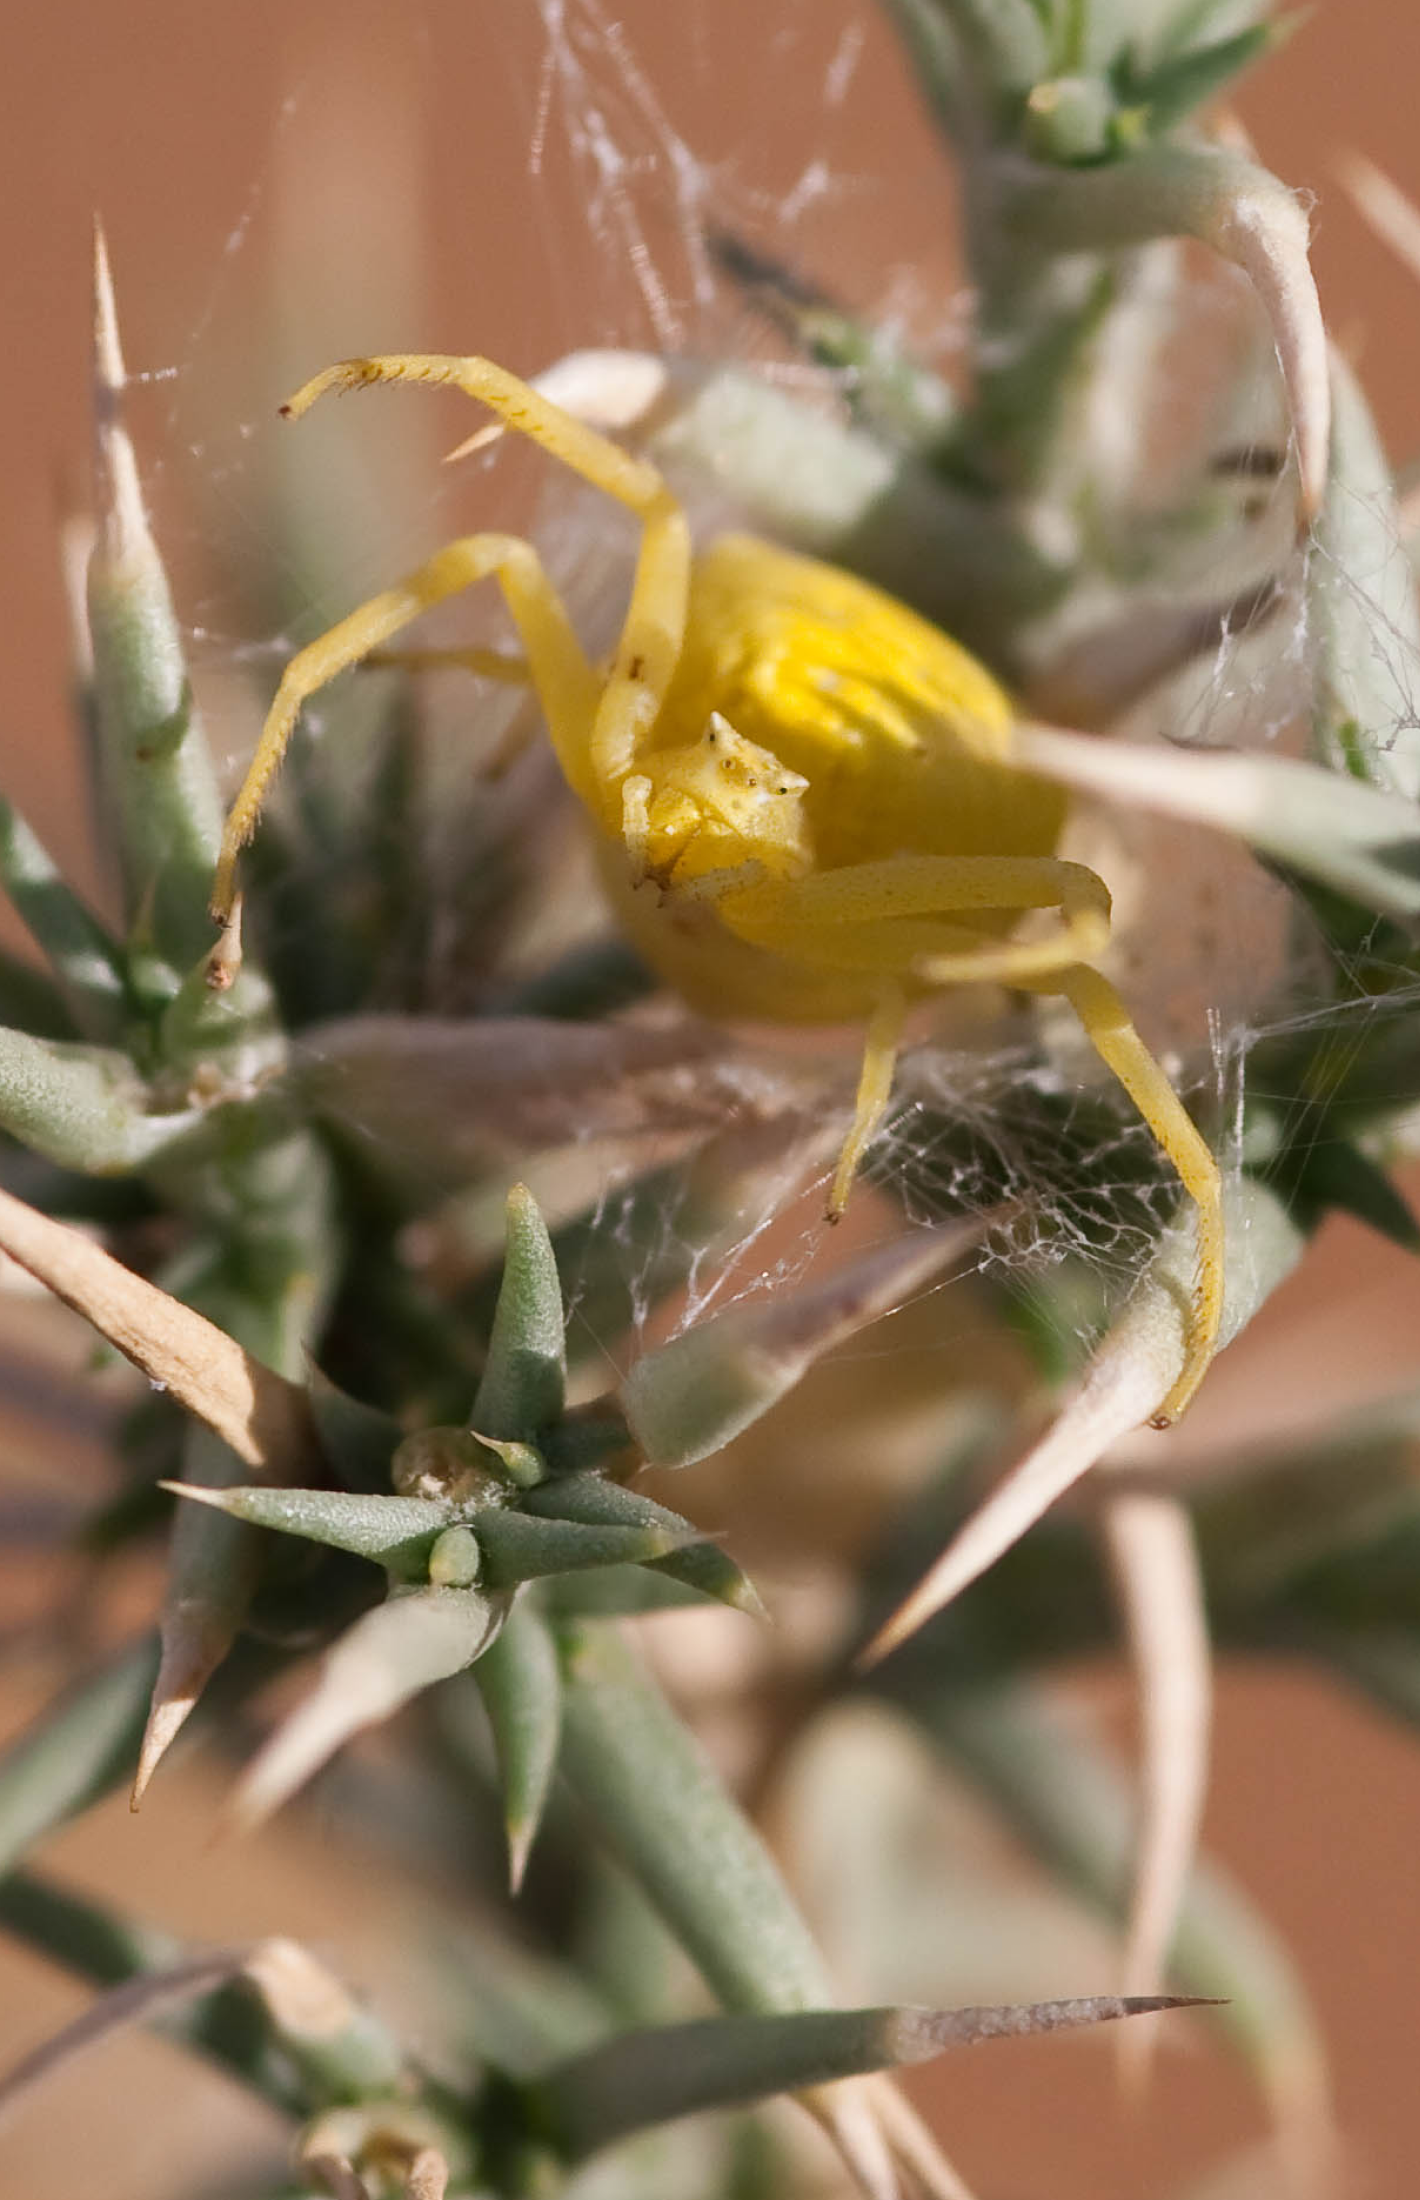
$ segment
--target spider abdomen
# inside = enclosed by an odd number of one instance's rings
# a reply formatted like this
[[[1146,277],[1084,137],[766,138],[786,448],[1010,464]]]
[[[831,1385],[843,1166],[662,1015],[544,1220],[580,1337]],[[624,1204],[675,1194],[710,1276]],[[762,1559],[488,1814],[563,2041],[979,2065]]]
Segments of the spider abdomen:
[[[945,854],[1048,854],[1057,843],[1067,805],[1061,791],[1008,763],[1013,710],[1009,697],[973,657],[895,599],[839,569],[733,534],[717,539],[695,562],[685,647],[651,744],[654,749],[696,738],[714,710],[809,783],[803,800],[818,868],[829,868],[906,851]]]

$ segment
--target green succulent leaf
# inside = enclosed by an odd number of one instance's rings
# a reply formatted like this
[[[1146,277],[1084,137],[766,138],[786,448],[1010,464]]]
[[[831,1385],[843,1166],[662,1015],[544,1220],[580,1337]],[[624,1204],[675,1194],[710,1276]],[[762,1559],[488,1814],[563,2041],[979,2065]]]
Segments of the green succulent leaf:
[[[398,1580],[415,1581],[425,1578],[429,1556],[441,1533],[458,1518],[458,1507],[450,1500],[358,1494],[317,1489],[274,1488],[248,1484],[211,1487],[164,1483],[174,1494],[222,1512],[235,1521],[294,1535],[380,1563]]]
[[[1127,23],[1130,17],[1145,49],[1161,60],[1209,43],[1220,25],[1225,35],[1244,24],[1267,18],[1273,0],[1108,0],[1118,22]]]
[[[307,1393],[312,1419],[324,1454],[342,1485],[349,1490],[370,1495],[389,1493],[391,1462],[406,1434],[397,1419],[349,1396],[314,1366],[308,1374]]]
[[[805,2091],[844,2079],[925,2061],[952,2047],[1094,2024],[1191,2005],[1175,1998],[1098,1996],[1065,2001],[944,2011],[901,2006],[718,2018],[625,2033],[544,2076],[533,2089],[533,2098],[567,2158],[575,2160],[656,2123],[712,2109],[751,2105],[780,2093]]]
[[[119,945],[64,880],[57,866],[12,804],[0,798],[0,883],[48,960],[62,996],[83,1038],[108,1045],[121,1038],[129,1012],[125,966]]]
[[[35,1841],[103,1795],[134,1766],[157,1663],[157,1641],[149,1637],[118,1655],[51,1705],[0,1754],[0,1872],[6,1871]]]
[[[170,1970],[185,1961],[186,1951],[175,1937],[19,1869],[0,1879],[0,1928],[24,1945],[97,1988],[114,1987],[148,1973]],[[293,2068],[291,2058],[273,2034],[254,1995],[235,1982],[150,2018],[153,2027],[182,2047],[217,2065],[287,2116],[307,2116],[316,2104]]]
[[[1030,86],[1069,61],[1052,48],[1050,11],[1029,0],[933,0],[930,8],[917,2],[910,8],[897,8],[909,27],[917,27],[919,40],[925,35],[919,19],[935,15],[941,27],[934,45],[946,35],[970,61],[990,91],[999,98],[1010,93],[1024,94]]]
[[[514,1605],[503,1628],[474,1667],[472,1675],[488,1712],[498,1756],[509,1853],[511,1889],[517,1893],[543,1816],[556,1766],[561,1727],[562,1683],[556,1643],[551,1628],[536,1605],[525,1596]]]
[[[761,1618],[764,1610],[751,1581],[716,1541],[698,1535],[691,1523],[651,1499],[595,1473],[558,1475],[525,1497],[525,1510],[544,1518],[559,1518],[589,1525],[656,1528],[683,1540],[683,1546],[645,1564],[703,1595]]]
[[[271,1938],[248,1950],[194,1958],[169,1937],[22,1872],[0,1881],[0,1923],[27,1943],[108,1990],[64,2033],[4,2080],[6,2100],[69,2053],[78,2052],[135,2018],[150,2022],[189,2049],[204,2055],[285,2111],[306,2116],[331,2104],[387,2095],[407,2080],[405,2052],[383,2023],[294,1941]]]
[[[99,1175],[122,1174],[146,1167],[187,1139],[202,1126],[204,1110],[193,1105],[159,1113],[126,1054],[85,1044],[50,1041],[12,1030],[0,1030],[0,1128],[59,1166]]]
[[[536,1202],[523,1186],[514,1186],[507,1200],[505,1267],[484,1371],[469,1424],[480,1434],[493,1439],[527,1440],[560,1417],[565,1403],[566,1368],[564,1315],[555,1254]]]
[[[265,978],[245,961],[232,982],[220,988],[211,984],[211,954],[205,954],[179,981],[164,1005],[158,1024],[156,1052],[168,1077],[179,1077],[190,1068],[209,1080],[219,1067],[232,1089],[251,1088],[258,1080],[271,1079],[286,1065],[286,1043],[278,1023],[275,998]]]
[[[584,1619],[634,1617],[656,1612],[693,1609],[704,1604],[706,1592],[668,1577],[660,1564],[614,1566],[550,1578],[543,1589],[549,1612],[558,1618],[575,1622]]]
[[[1168,54],[1148,66],[1138,67],[1127,61],[1117,74],[1116,91],[1121,107],[1142,109],[1148,133],[1160,137],[1209,101],[1281,42],[1287,34],[1287,24],[1273,21],[1245,27],[1232,35]]]
[[[767,1849],[630,1648],[605,1624],[558,1626],[565,1687],[561,1768],[579,1801],[729,2010],[765,2013],[828,2007],[833,2000],[823,1961]]]
[[[1070,75],[1043,80],[1034,86],[1025,104],[1024,137],[1028,150],[1039,160],[1066,166],[1104,158],[1116,137],[1120,119],[1110,88],[1096,76]]]
[[[106,252],[98,237],[95,272],[95,327],[99,530],[89,570],[88,605],[93,657],[93,695],[106,803],[116,819],[129,921],[144,932],[159,955],[178,969],[188,969],[213,945],[207,908],[222,823],[222,800],[193,699],[167,577],[145,514],[133,447],[119,417],[125,378]]]
[[[684,1538],[695,1539],[694,1529],[671,1530],[658,1523],[593,1525],[568,1520],[540,1519],[512,1509],[480,1515],[477,1531],[484,1558],[484,1580],[489,1587],[508,1588],[535,1578],[609,1565],[645,1563],[666,1557]]]

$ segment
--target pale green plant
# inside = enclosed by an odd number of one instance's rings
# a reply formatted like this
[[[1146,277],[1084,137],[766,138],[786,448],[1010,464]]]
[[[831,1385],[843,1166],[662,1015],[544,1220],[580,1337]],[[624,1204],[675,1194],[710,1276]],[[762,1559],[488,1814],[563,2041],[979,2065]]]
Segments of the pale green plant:
[[[0,964],[1,1244],[155,1384],[107,1508],[79,1531],[96,1554],[173,1528],[159,1631],[84,1677],[0,1758],[0,1924],[102,1989],[91,2016],[14,2075],[15,2091],[118,2021],[153,2021],[289,2114],[299,2133],[291,2193],[531,2200],[613,2145],[626,2195],[788,2193],[800,2165],[735,2112],[789,2093],[825,2127],[861,2191],[967,2191],[883,2072],[964,2042],[1198,2000],[1251,2066],[1305,2169],[1323,2158],[1324,2082],[1314,2025],[1285,1954],[1241,1895],[1191,1860],[1206,1746],[1206,1637],[1314,1656],[1407,1720],[1420,1706],[1413,1399],[1184,1495],[1113,1472],[1100,1501],[1148,1711],[1140,1862],[1117,1770],[1055,1718],[1041,1677],[1116,1632],[1092,1534],[1046,1508],[1158,1404],[1180,1369],[1194,1241],[1148,1161],[1119,1170],[1120,1115],[1107,1091],[1061,1103],[1060,1035],[1046,1018],[989,1029],[974,1072],[1017,1143],[1053,1154],[1037,1178],[932,1099],[929,1049],[906,1069],[916,1140],[886,1132],[872,1170],[895,1223],[875,1250],[689,1321],[685,1285],[753,1232],[774,1187],[821,1171],[844,1093],[764,1039],[752,1053],[686,1017],[641,1018],[650,978],[608,931],[529,973],[528,938],[578,934],[539,801],[498,807],[474,785],[459,883],[418,858],[421,750],[409,683],[365,688],[370,772],[352,795],[297,746],[293,804],[253,850],[241,975],[214,991],[208,903],[223,811],[125,421],[116,313],[101,251],[97,285],[98,534],[88,579],[96,801],[121,891],[115,918],[92,912],[9,808],[0,827],[0,876],[47,962]],[[1232,1113],[1183,1065],[1228,1182],[1226,1339],[1246,1325],[1335,1206],[1415,1249],[1417,1227],[1386,1173],[1417,1120],[1417,760],[1394,669],[1420,663],[1420,628],[1388,475],[1358,387],[1327,350],[1296,198],[1197,115],[1273,37],[1257,8],[1124,0],[896,0],[890,10],[959,165],[978,315],[975,379],[954,390],[884,331],[734,239],[719,242],[726,273],[843,387],[841,411],[814,409],[742,366],[581,358],[542,379],[572,409],[631,387],[617,420],[693,497],[707,476],[763,531],[876,580],[969,643],[1022,698],[1023,760],[1108,805],[1204,822],[1247,848],[1290,898],[1274,1028],[1246,1049]],[[761,1598],[694,1493],[672,1510],[664,1478],[752,1440],[813,1443],[797,1386],[841,1344],[981,1254],[1028,1241],[1053,1252],[1024,1308],[1003,1263],[958,1286],[1063,1397],[1046,1437],[1028,1445],[1034,1390],[943,1366],[938,1469],[851,1567],[844,1611],[785,1716],[755,1718],[758,1802],[844,1704],[915,1730],[1079,1896],[1128,1926],[1127,1994],[969,2010],[838,2006],[830,1967],[764,1837],[656,1683],[631,1620],[716,1605],[762,1628]],[[318,1675],[240,1774],[231,1814],[246,1827],[283,1805],[363,1729],[409,1705],[406,1763],[483,1831],[496,1811],[506,1854],[479,1883],[483,1927],[458,1949],[451,2053],[411,2047],[289,1942],[200,1956],[47,1876],[44,1838],[119,1780],[140,1796],[190,1715],[234,1733],[261,1684],[314,1643]],[[1259,310],[1190,447],[1160,484],[1144,427],[1150,383],[1199,279],[1172,239],[1204,244],[1249,279]],[[1183,745],[1197,658],[1240,622],[1259,656],[1285,651],[1289,606],[1304,613],[1313,648],[1293,669],[1302,754]],[[574,1275],[588,1333],[629,1328],[628,1262],[656,1320],[616,1386],[569,1388],[564,1278]],[[596,1957],[588,1922],[615,1890],[626,1916],[618,1967]],[[642,2135],[707,2107],[728,2112],[668,2157]],[[865,1480],[897,1440],[892,1400],[862,1421]],[[477,1012],[433,1013],[434,942]],[[1144,696],[1163,747],[1101,736]],[[616,1245],[598,1199],[608,1152],[622,1185]],[[974,1510],[974,1469],[986,1458],[1013,1468]],[[558,1192],[553,1229],[510,1162]],[[1233,425],[1268,417],[1241,464]],[[412,1257],[421,1229],[449,1258]]]

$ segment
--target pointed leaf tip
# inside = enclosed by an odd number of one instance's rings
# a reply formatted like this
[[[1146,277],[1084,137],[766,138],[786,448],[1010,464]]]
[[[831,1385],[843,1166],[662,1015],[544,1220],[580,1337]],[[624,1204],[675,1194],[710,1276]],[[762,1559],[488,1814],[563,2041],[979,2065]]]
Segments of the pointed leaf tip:
[[[119,564],[135,556],[157,562],[143,503],[135,452],[121,418],[123,397],[127,384],[111,267],[104,230],[96,220],[94,234],[92,313],[92,394],[97,505],[100,526],[99,547],[106,564]]]
[[[1205,1591],[1191,1518],[1173,1496],[1115,1487],[1104,1502],[1105,1531],[1124,1614],[1140,1702],[1140,1804],[1122,1982],[1128,1994],[1152,1993],[1162,1985],[1197,1852],[1207,1778],[1211,1713],[1211,1664]],[[1136,2094],[1141,2091],[1151,2065],[1155,2028],[1135,2028],[1121,2038],[1121,2067]]]
[[[872,1669],[949,1604],[1021,1538],[1063,1493],[1088,1472],[1110,1445],[1146,1420],[1167,1388],[1173,1362],[1163,1339],[1163,1357],[1141,1348],[1126,1319],[1105,1337],[1082,1381],[1041,1440],[1027,1452],[969,1518],[913,1590],[858,1654],[857,1670]]]
[[[768,1616],[750,1578],[718,1543],[697,1531],[693,1524],[664,1506],[597,1473],[585,1472],[554,1476],[525,1498],[526,1511],[542,1518],[581,1522],[589,1526],[660,1527],[676,1540],[676,1547],[663,1556],[640,1561],[701,1594],[761,1620]]]
[[[260,1539],[226,1509],[183,1507],[174,1518],[160,1628],[162,1653],[130,1806],[136,1809],[158,1764],[191,1712],[210,1678],[225,1659],[245,1619],[262,1570]],[[217,1500],[238,1465],[230,1450],[199,1425],[186,1430],[182,1456],[192,1487]]]
[[[1095,1996],[1031,2004],[941,2010],[903,2006],[738,2013],[621,2034],[550,2070],[537,2084],[541,2102],[569,2160],[575,2160],[647,2126],[711,2108],[744,2106],[782,2092],[798,2092],[838,2137],[856,2170],[866,2166],[850,2132],[841,2132],[835,2109],[852,2101],[835,2091],[843,2081],[933,2058],[946,2050],[986,2041],[1104,2023],[1198,2004],[1185,1997]]]
[[[514,1607],[503,1629],[472,1670],[493,1731],[503,1792],[511,1893],[519,1892],[529,1855],[541,1823],[556,1766],[562,1716],[562,1681],[555,1640],[539,1609],[525,1598]]]
[[[129,1795],[129,1811],[137,1814],[157,1769],[191,1713],[220,1657],[190,1661],[175,1672],[165,1652],[140,1746],[138,1763]]]
[[[126,385],[126,371],[121,346],[110,260],[102,218],[96,212],[93,218],[93,365],[96,390],[115,397]]]
[[[1100,1459],[1111,1444],[1152,1419],[1185,1364],[1186,1316],[1196,1268],[1197,1222],[1188,1217],[1161,1236],[1152,1259],[1053,1424],[979,1506],[921,1581],[858,1655],[858,1671],[874,1667],[979,1577]],[[1217,1350],[1229,1344],[1296,1264],[1305,1241],[1284,1202],[1267,1186],[1245,1176],[1227,1183],[1224,1196],[1225,1294]]]
[[[145,928],[159,958],[180,970],[191,969],[212,948],[207,903],[221,835],[223,802],[192,698],[182,636],[165,569],[146,514],[136,453],[123,419],[125,377],[109,262],[100,231],[95,244],[93,402],[96,533],[86,581],[97,758],[105,806],[120,859],[128,924]]]
[[[526,1440],[561,1417],[566,1400],[565,1325],[560,1283],[552,1244],[536,1201],[526,1186],[514,1185],[507,1199],[505,1264],[484,1371],[470,1425],[494,1440]]]
[[[290,1534],[364,1557],[402,1576],[420,1576],[437,1541],[456,1517],[456,1509],[450,1501],[398,1496],[377,1496],[324,1489],[278,1488],[258,1484],[200,1485],[164,1481],[161,1487],[254,1526]]]
[[[420,1691],[467,1668],[483,1653],[506,1616],[507,1600],[487,1597],[476,1591],[435,1588],[398,1592],[357,1620],[325,1655],[314,1689],[271,1736],[248,1769],[229,1805],[229,1820],[237,1831],[251,1832],[285,1802],[354,1734],[387,1718]]]

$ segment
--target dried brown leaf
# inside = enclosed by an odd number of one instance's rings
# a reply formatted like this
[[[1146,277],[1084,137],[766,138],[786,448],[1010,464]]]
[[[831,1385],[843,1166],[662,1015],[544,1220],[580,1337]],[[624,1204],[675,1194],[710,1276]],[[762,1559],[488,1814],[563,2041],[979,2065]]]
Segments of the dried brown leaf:
[[[295,1470],[318,1459],[317,1447],[303,1390],[253,1357],[217,1326],[128,1269],[78,1231],[42,1215],[8,1193],[0,1192],[0,1248],[86,1319],[151,1380],[208,1426],[251,1470],[283,1479],[298,1479]]]

